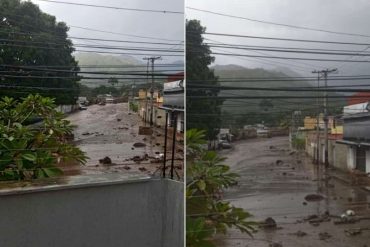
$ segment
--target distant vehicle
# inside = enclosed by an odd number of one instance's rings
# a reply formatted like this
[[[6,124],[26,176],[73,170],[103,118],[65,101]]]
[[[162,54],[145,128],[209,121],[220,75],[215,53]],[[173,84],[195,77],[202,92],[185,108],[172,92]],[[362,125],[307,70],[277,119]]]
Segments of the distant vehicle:
[[[106,104],[106,103],[102,101],[97,104],[102,106]]]
[[[79,110],[87,110],[87,107],[85,105],[81,104],[79,104]]]
[[[114,103],[114,101],[113,97],[106,97],[105,100],[106,103],[111,104],[109,103]]]
[[[223,140],[219,142],[218,147],[221,149],[231,149],[232,147],[232,146],[228,141],[224,140]]]

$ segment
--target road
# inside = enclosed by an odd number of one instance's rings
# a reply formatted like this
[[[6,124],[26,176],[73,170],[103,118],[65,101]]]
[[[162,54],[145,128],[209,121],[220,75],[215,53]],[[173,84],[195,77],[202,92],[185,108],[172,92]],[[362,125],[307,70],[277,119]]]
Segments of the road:
[[[68,116],[67,119],[76,127],[74,131],[74,143],[85,152],[89,159],[86,165],[79,170],[85,174],[92,174],[104,172],[124,172],[145,173],[152,174],[159,169],[160,163],[153,163],[154,157],[163,152],[163,148],[159,141],[160,137],[155,137],[138,135],[138,131],[139,125],[144,125],[136,113],[129,113],[127,103],[118,103],[120,104],[93,105],[89,106],[87,110],[79,111]],[[102,164],[98,161],[108,156],[111,160],[112,164]],[[146,144],[141,147],[134,147],[135,143]],[[143,160],[135,161],[131,159],[136,156]]]
[[[370,227],[370,218],[351,224],[334,224],[334,222],[340,220],[339,216],[349,209],[354,211],[357,218],[370,217],[370,192],[364,190],[357,186],[352,186],[334,178],[330,175],[331,171],[325,174],[312,164],[310,159],[301,153],[292,153],[289,149],[288,137],[276,137],[268,139],[259,139],[237,142],[234,149],[223,153],[227,158],[226,163],[230,165],[233,171],[240,174],[238,185],[225,192],[225,199],[231,201],[235,206],[242,207],[253,215],[252,220],[260,222],[271,216],[276,222],[278,227],[270,229],[260,228],[253,239],[232,229],[227,235],[219,236],[219,246],[245,246],[262,247],[273,246],[296,247],[300,246],[305,247],[361,247],[370,246],[370,228],[354,236],[346,236],[345,229]],[[322,195],[325,199],[317,201],[306,201],[305,197],[310,194]],[[308,216],[319,217],[319,222],[313,224],[308,222]],[[320,222],[320,218],[328,221]]]

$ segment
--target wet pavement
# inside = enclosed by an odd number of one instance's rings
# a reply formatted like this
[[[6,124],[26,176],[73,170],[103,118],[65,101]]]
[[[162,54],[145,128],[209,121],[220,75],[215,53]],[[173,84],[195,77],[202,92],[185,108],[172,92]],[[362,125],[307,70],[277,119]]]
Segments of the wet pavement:
[[[89,158],[87,164],[77,169],[83,174],[89,174],[118,172],[151,174],[155,173],[160,174],[159,170],[163,163],[157,159],[159,154],[163,152],[163,145],[164,139],[154,128],[154,132],[153,136],[138,135],[139,126],[144,125],[138,115],[133,112],[128,113],[128,107],[127,103],[118,103],[120,104],[93,105],[89,106],[87,110],[79,111],[68,116],[67,118],[76,128],[74,131],[74,143],[84,151]],[[68,174],[75,173],[76,167],[66,168]],[[99,162],[106,157],[109,157],[110,162]],[[136,143],[141,143],[138,147],[133,146]]]
[[[234,149],[220,153],[227,157],[226,163],[230,165],[233,171],[239,173],[240,177],[238,185],[225,192],[225,199],[231,201],[235,206],[242,207],[253,215],[252,220],[261,222],[270,217],[276,221],[278,227],[270,229],[260,228],[254,235],[254,239],[235,230],[231,230],[227,235],[219,235],[218,246],[247,246],[260,247],[275,246],[302,247],[321,246],[352,247],[356,246],[361,247],[370,246],[370,191],[364,190],[362,186],[348,184],[337,178],[347,176],[339,171],[330,170],[326,172],[311,163],[311,159],[304,154],[290,151],[287,137],[275,137],[268,139],[259,139],[237,142]],[[348,221],[343,225],[340,216],[348,210],[352,210],[356,215],[347,217]],[[305,200],[306,195],[322,195],[322,200]]]

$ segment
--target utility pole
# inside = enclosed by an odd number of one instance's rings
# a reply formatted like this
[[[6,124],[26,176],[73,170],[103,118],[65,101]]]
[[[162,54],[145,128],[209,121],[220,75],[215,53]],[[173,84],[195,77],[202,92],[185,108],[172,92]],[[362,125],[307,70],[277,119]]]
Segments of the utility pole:
[[[151,104],[150,121],[150,125],[153,126],[153,107],[154,109],[153,105],[154,87],[154,64],[155,60],[161,59],[161,56],[156,56],[158,57],[147,57],[143,58],[143,59],[151,62],[152,72],[152,79],[150,91],[151,96],[150,100]]]
[[[317,101],[316,99],[317,107],[316,126],[316,147],[314,159],[314,163],[318,165],[319,163],[320,165],[320,107],[319,98],[320,92],[319,94],[320,84],[320,72],[316,71],[312,71],[312,73],[317,73]]]
[[[144,120],[144,124],[146,127],[147,119],[148,103],[147,94],[149,82],[149,60],[147,60],[147,80],[145,88],[145,111]]]
[[[329,165],[328,154],[328,112],[327,110],[328,106],[328,102],[327,83],[327,77],[329,73],[335,72],[338,70],[336,69],[330,69],[332,70],[327,69],[325,70],[317,71],[313,71],[313,73],[318,73],[323,75],[325,84],[324,87],[325,90],[324,95],[324,137],[325,141],[324,146],[324,163],[325,167],[328,167]]]

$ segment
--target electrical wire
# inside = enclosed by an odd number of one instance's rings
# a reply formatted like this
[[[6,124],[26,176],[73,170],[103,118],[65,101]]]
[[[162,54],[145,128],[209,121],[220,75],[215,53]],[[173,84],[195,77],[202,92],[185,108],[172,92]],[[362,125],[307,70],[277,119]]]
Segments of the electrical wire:
[[[131,11],[142,12],[160,13],[165,14],[183,14],[185,13],[180,11],[166,10],[160,10],[146,9],[134,8],[130,8],[114,6],[97,5],[91,4],[87,4],[71,2],[60,1],[50,0],[36,0],[39,1],[47,2],[51,3],[62,4],[78,6],[90,7],[101,8],[119,10]]]

